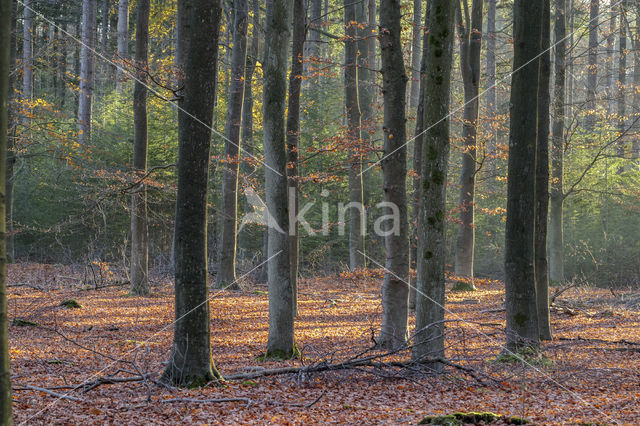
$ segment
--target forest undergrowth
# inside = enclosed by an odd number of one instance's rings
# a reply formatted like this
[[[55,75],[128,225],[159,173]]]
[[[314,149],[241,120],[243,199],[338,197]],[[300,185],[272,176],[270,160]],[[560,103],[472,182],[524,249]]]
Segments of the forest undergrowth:
[[[410,363],[410,349],[390,353],[373,348],[382,313],[380,301],[381,271],[300,280],[296,341],[303,358],[285,361],[261,360],[268,333],[268,305],[266,287],[247,280],[242,292],[211,290],[211,345],[216,366],[227,381],[200,389],[178,389],[164,386],[157,381],[168,360],[173,334],[173,286],[169,278],[156,277],[152,297],[129,297],[128,287],[119,285],[118,274],[99,264],[104,276],[86,287],[87,269],[57,265],[17,264],[9,266],[8,291],[10,346],[15,423],[46,424],[53,419],[60,424],[96,423],[103,424],[269,423],[288,424],[341,423],[417,423],[424,418],[458,412],[493,412],[503,416],[515,416],[540,424],[631,424],[639,418],[640,342],[640,292],[629,290],[608,290],[584,286],[569,287],[555,298],[552,313],[555,340],[543,343],[543,354],[526,359],[504,356],[504,285],[498,282],[482,283],[475,292],[447,293],[445,374],[434,376]],[[552,288],[552,296],[562,289]]]

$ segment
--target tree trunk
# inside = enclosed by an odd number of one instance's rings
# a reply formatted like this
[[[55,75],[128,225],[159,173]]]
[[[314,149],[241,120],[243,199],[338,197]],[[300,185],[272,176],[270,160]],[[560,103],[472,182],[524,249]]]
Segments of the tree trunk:
[[[6,170],[4,170],[7,160],[8,112],[9,76],[10,72],[11,30],[12,0],[0,0],[0,164],[3,168],[0,172],[0,232],[2,236],[6,235],[5,205],[6,197]],[[13,425],[12,408],[10,360],[8,338],[8,316],[6,288],[7,265],[6,238],[0,238],[0,422],[4,425]]]
[[[599,0],[590,0],[589,42],[588,49],[587,89],[586,100],[586,119],[585,126],[587,131],[593,131],[597,121],[596,108],[596,96],[598,68],[598,40],[599,18]]]
[[[636,32],[633,37],[634,37],[633,49],[634,51],[634,64],[633,79],[634,83],[633,92],[633,114],[634,130],[632,146],[632,158],[636,160],[640,158],[640,125],[637,120],[640,120],[640,37],[640,2],[636,2]]]
[[[265,59],[263,64],[264,84],[263,98],[265,171],[266,202],[267,208],[274,223],[269,224],[268,248],[269,328],[266,357],[291,358],[299,354],[294,341],[294,297],[290,271],[287,166],[287,158],[285,146],[285,123],[287,56],[289,45],[291,22],[290,2],[286,0],[269,0],[267,4],[266,18]]]
[[[445,271],[446,219],[446,189],[450,143],[450,122],[448,118],[450,103],[451,71],[452,67],[455,11],[455,3],[448,0],[431,0],[424,92],[424,123],[426,131],[422,153],[422,174],[421,179],[422,191],[420,203],[417,293],[416,300],[416,329],[412,357],[415,361],[424,362],[428,358],[438,358],[444,356],[444,335]],[[431,366],[436,369],[442,369],[442,363]]]
[[[128,42],[129,36],[128,32],[129,28],[129,15],[128,11],[129,5],[129,0],[119,0],[118,5],[117,43],[117,49],[118,61],[120,62],[128,58]],[[122,90],[122,83],[124,79],[123,65],[117,67],[116,72],[116,89],[119,94]]]
[[[494,179],[496,172],[497,142],[497,132],[495,128],[497,95],[496,80],[496,12],[497,0],[488,0],[487,24],[486,49],[486,71],[487,75],[486,88],[486,104],[488,127],[488,135],[486,143],[486,155],[485,162],[490,179]]]
[[[141,178],[147,171],[147,90],[145,86],[147,81],[149,33],[149,23],[150,5],[149,0],[138,0],[136,19],[136,45],[135,60],[138,71],[134,89],[134,124],[133,168],[135,180]],[[135,295],[146,295],[150,292],[148,277],[148,260],[149,244],[147,210],[147,194],[145,182],[141,182],[134,190],[131,199],[132,204],[131,213],[131,293]]]
[[[81,146],[90,142],[91,138],[92,102],[94,84],[94,64],[95,60],[93,52],[95,47],[97,8],[96,0],[83,0],[82,17],[82,43],[80,59],[80,85],[78,109],[78,126],[79,130],[78,141]]]
[[[372,136],[375,132],[377,127],[374,102],[376,90],[375,60],[375,38],[373,34],[376,30],[374,12],[373,25],[371,25],[367,11],[367,1],[363,1],[359,4],[356,3],[356,20],[359,24],[357,30],[358,98],[361,114],[361,148],[366,153],[361,156],[363,171],[367,166],[370,155],[368,151],[371,145]],[[365,211],[368,209],[371,197],[371,174],[364,172],[361,177],[362,181],[363,203]],[[364,227],[366,230],[366,214],[363,218]],[[366,253],[366,240],[364,248]],[[373,48],[373,54],[369,51]]]
[[[411,79],[409,103],[409,115],[417,108],[419,100],[420,76],[420,62],[421,58],[420,43],[423,31],[422,26],[422,0],[413,0],[412,32],[411,57]]]
[[[551,159],[550,220],[549,225],[549,261],[550,279],[552,283],[564,283],[563,234],[563,203],[564,199],[563,178],[564,143],[564,116],[566,97],[566,10],[566,0],[555,0],[555,64],[553,128]]]
[[[226,139],[224,160],[225,164],[223,175],[222,188],[221,223],[218,256],[218,268],[215,286],[220,289],[240,290],[236,278],[237,230],[238,183],[241,125],[245,83],[245,73],[247,58],[248,0],[235,0],[234,4],[233,45],[231,64],[231,80],[229,88],[228,106],[226,119],[225,132]]]
[[[607,58],[605,71],[607,80],[607,90],[606,90],[608,101],[608,107],[607,112],[609,117],[612,117],[615,111],[615,82],[613,69],[614,67],[614,63],[615,35],[616,21],[615,8],[611,7],[610,10],[608,33],[606,40],[607,48]]]
[[[382,288],[383,319],[378,344],[386,348],[398,348],[405,344],[407,337],[408,315],[408,295],[409,255],[406,186],[407,163],[406,140],[406,92],[407,78],[404,67],[401,34],[401,6],[399,0],[382,0],[380,6],[380,30],[379,37],[381,50],[384,106],[384,151],[382,164],[383,172],[383,199],[386,204],[385,213],[390,218],[384,224],[386,256],[386,271]]]
[[[505,230],[505,264],[506,316],[507,350],[517,351],[524,347],[539,347],[539,338],[534,261],[535,209],[535,181],[538,110],[539,62],[536,58],[540,54],[541,36],[542,4],[527,0],[515,0],[514,9],[514,54],[513,69],[519,71],[512,74],[508,175],[507,218]]]
[[[300,98],[302,85],[304,57],[304,45],[306,37],[306,15],[304,0],[293,0],[293,28],[292,49],[291,70],[289,78],[289,91],[286,128],[287,132],[286,138],[288,167],[289,222],[290,226],[289,245],[291,284],[293,291],[293,304],[294,316],[297,316],[297,287],[299,243],[299,232],[297,218],[299,209],[298,160],[298,153],[300,141]]]
[[[164,380],[172,384],[189,387],[202,386],[220,377],[211,359],[207,259],[207,191],[212,119],[216,87],[217,54],[221,11],[219,0],[191,0],[193,8],[190,21],[189,43],[185,44],[187,49],[186,54],[184,97],[179,115],[178,190],[176,204],[175,243],[175,310],[174,339],[170,361],[163,375]]]
[[[416,114],[416,122],[414,146],[413,161],[414,176],[413,177],[413,190],[412,219],[413,233],[410,248],[410,256],[413,269],[417,267],[418,262],[417,260],[419,233],[418,225],[419,221],[420,199],[422,167],[422,150],[424,143],[424,111],[426,74],[428,38],[427,33],[429,26],[431,0],[427,0],[426,5],[424,28],[422,35],[422,55],[420,69],[420,84],[419,99]],[[411,278],[410,276],[409,303],[409,309],[415,309],[416,303],[416,283],[411,284]]]
[[[366,225],[365,221],[363,187],[362,161],[364,157],[361,152],[361,112],[359,98],[358,44],[357,39],[358,34],[357,21],[356,5],[350,0],[344,0],[345,40],[345,65],[344,69],[345,87],[345,103],[347,115],[347,130],[349,165],[348,185],[349,189],[349,244],[350,266],[351,271],[365,267],[365,240],[364,229]]]
[[[617,84],[618,90],[617,105],[618,131],[620,138],[626,131],[626,93],[627,41],[627,36],[625,12],[627,4],[626,0],[622,0],[619,5],[619,46],[618,69],[618,77]],[[625,140],[621,140],[618,145],[618,155],[622,158],[625,154]]]
[[[29,102],[32,100],[33,78],[33,18],[34,14],[32,0],[24,0],[23,31],[23,75],[22,96],[25,101]],[[25,116],[24,123],[28,123],[29,121],[28,116]]]
[[[538,97],[538,127],[536,161],[535,204],[535,266],[536,288],[538,319],[540,340],[552,340],[549,305],[549,284],[547,250],[547,229],[549,205],[549,148],[550,110],[550,77],[551,67],[550,44],[550,0],[543,0],[543,6],[542,25],[540,67]]]
[[[309,59],[304,64],[304,75],[309,76],[315,74],[315,69],[320,68],[320,66],[316,65],[316,61],[321,60],[321,33],[313,30],[309,32],[308,37],[305,43],[304,56]],[[309,0],[309,22],[308,24],[311,29],[322,29],[322,0]],[[313,101],[317,100],[318,91],[316,82],[311,80],[305,80],[305,90],[310,89],[310,99]],[[314,70],[313,73],[309,70]],[[294,19],[294,26],[296,24]]]
[[[11,72],[9,76],[8,97],[9,104],[8,111],[8,127],[7,152],[6,171],[5,175],[6,183],[5,187],[6,235],[6,258],[8,263],[15,261],[15,240],[13,224],[13,201],[14,179],[14,165],[16,161],[15,150],[15,138],[17,133],[18,121],[18,109],[17,102],[18,94],[16,88],[16,73]],[[10,38],[10,52],[9,69],[15,71],[18,51],[17,40],[17,19],[11,19]],[[12,15],[17,16],[17,3],[12,2]]]
[[[480,62],[483,22],[482,24],[483,6],[483,0],[473,0],[471,16],[471,22],[464,23],[463,34],[460,43],[460,64],[464,87],[465,105],[463,115],[463,151],[459,201],[460,219],[456,244],[455,261],[455,275],[462,278],[453,289],[460,290],[476,290],[473,281],[473,271],[475,236],[474,214],[475,208],[475,179],[477,164],[477,128],[479,104]]]

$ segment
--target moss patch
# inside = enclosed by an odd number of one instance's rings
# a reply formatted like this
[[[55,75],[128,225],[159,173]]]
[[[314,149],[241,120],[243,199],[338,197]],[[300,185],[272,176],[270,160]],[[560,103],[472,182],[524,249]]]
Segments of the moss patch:
[[[68,309],[77,309],[82,307],[76,300],[72,299],[68,299],[63,301],[59,305]]]
[[[39,323],[19,318],[14,318],[12,321],[12,325],[22,327],[28,326],[35,327],[39,327]]]
[[[491,412],[471,412],[465,413],[459,412],[451,414],[436,416],[428,416],[421,420],[418,424],[424,424],[450,426],[469,424],[489,424],[496,423],[500,421],[509,424],[513,424],[520,425],[529,423],[528,420],[517,417],[502,416]]]
[[[458,281],[452,286],[452,291],[463,292],[471,291],[475,291],[477,290],[474,284],[470,282],[464,281]]]
[[[286,360],[297,359],[301,357],[301,353],[294,342],[293,349],[289,352],[282,350],[277,349],[277,350],[268,351],[265,353],[261,354],[256,358],[260,361],[271,360]]]

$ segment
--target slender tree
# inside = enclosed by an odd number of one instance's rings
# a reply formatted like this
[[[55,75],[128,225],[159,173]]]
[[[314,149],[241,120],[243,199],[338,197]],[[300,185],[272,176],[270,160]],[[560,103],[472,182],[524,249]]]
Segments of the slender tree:
[[[16,73],[10,71],[9,80],[9,105],[8,112],[9,116],[8,133],[10,136],[7,141],[6,183],[5,187],[6,231],[6,254],[7,262],[13,262],[15,258],[15,252],[13,220],[14,165],[16,161],[15,148],[15,141],[19,119],[18,115],[19,111],[16,104],[18,93],[16,89]],[[16,69],[17,56],[18,52],[17,39],[17,19],[11,19],[10,59],[9,64],[10,70]],[[12,16],[17,16],[17,3],[13,1]]]
[[[297,287],[299,243],[299,232],[297,218],[299,207],[299,193],[298,176],[299,172],[298,153],[300,142],[300,102],[304,63],[304,45],[306,37],[306,14],[304,0],[293,0],[293,23],[292,46],[291,71],[289,75],[289,90],[287,114],[286,129],[287,158],[288,164],[287,170],[289,175],[288,180],[290,239],[289,251],[290,259],[291,285],[293,289],[293,303],[294,315],[297,315]]]
[[[477,165],[477,126],[479,106],[479,97],[483,16],[483,0],[473,0],[470,16],[467,0],[463,0],[463,10],[458,8],[460,40],[460,64],[464,87],[464,95],[465,103],[463,115],[463,150],[459,202],[460,219],[456,244],[455,261],[455,275],[464,278],[453,287],[457,290],[474,290],[475,286],[469,280],[473,278],[475,235],[474,213],[475,209],[475,180]],[[464,22],[462,16],[464,11]]]
[[[497,133],[494,128],[497,111],[496,105],[497,101],[496,74],[496,18],[497,0],[488,0],[487,20],[486,51],[486,72],[487,76],[486,85],[486,114],[488,122],[488,130],[489,136],[486,142],[486,157],[485,162],[487,165],[487,171],[491,177],[495,174],[496,153],[497,145]]]
[[[534,261],[535,207],[535,181],[538,111],[539,61],[535,59],[540,55],[542,23],[542,2],[532,2],[528,0],[514,0],[514,55],[512,81],[510,119],[508,174],[507,215],[505,239],[505,272],[507,349],[512,350],[519,350],[523,347],[538,347],[539,338]]]
[[[564,129],[566,93],[566,0],[555,0],[555,67],[553,113],[553,119],[551,156],[551,172],[549,238],[549,263],[550,279],[552,283],[562,283],[564,279],[563,232],[564,174],[563,170],[564,158]]]
[[[8,111],[9,78],[10,70],[11,30],[12,0],[0,0],[0,169],[0,292],[0,422],[4,425],[13,425],[11,387],[11,378],[8,335],[8,317],[6,287],[7,259],[6,254],[6,227],[5,212],[7,164]]]
[[[129,0],[118,0],[117,41],[117,54],[120,61],[127,59],[128,55],[129,27]],[[116,89],[119,94],[121,92],[122,82],[124,79],[124,73],[122,67],[118,66],[116,72]]]
[[[133,192],[131,199],[131,271],[130,275],[131,285],[131,293],[137,295],[145,295],[149,293],[148,268],[148,256],[149,246],[147,207],[147,192],[143,177],[147,171],[147,91],[146,87],[148,67],[149,24],[150,4],[149,0],[138,0],[136,19],[136,47],[135,58],[137,79],[134,86],[134,135],[133,158],[133,169],[136,179],[142,179]]]
[[[175,308],[174,338],[170,360],[163,375],[164,381],[181,386],[202,386],[210,381],[220,377],[211,358],[207,258],[207,193],[211,132],[216,85],[217,56],[221,9],[219,0],[191,0],[191,7],[189,31],[184,35],[189,37],[189,43],[180,44],[186,48],[184,96],[178,118],[178,191],[176,203],[175,230]]]
[[[274,223],[269,224],[268,249],[269,326],[266,357],[289,358],[299,355],[294,340],[294,293],[291,281],[289,249],[289,226],[287,168],[287,158],[285,146],[285,123],[287,56],[289,45],[291,22],[290,0],[268,0],[266,10],[265,59],[263,65],[264,85],[263,100],[264,133],[266,205]]]
[[[420,46],[423,31],[422,26],[422,0],[413,0],[412,28],[411,59],[411,79],[409,103],[409,113],[411,114],[417,107],[419,100],[420,76],[420,62],[422,56]]]
[[[406,183],[407,168],[406,135],[406,92],[407,78],[404,67],[401,36],[401,5],[399,0],[382,0],[380,4],[380,28],[379,37],[382,56],[382,67],[384,110],[384,154],[382,163],[383,173],[383,194],[386,212],[394,220],[385,222],[386,272],[382,289],[383,320],[378,343],[382,347],[397,348],[405,344],[407,336],[408,308],[409,243],[408,234]]]
[[[640,2],[636,2],[636,12],[635,33],[633,36],[632,40],[634,56],[633,77],[633,112],[634,132],[632,146],[632,156],[635,160],[640,159],[640,125],[637,120],[640,120],[640,38]]]
[[[587,116],[585,126],[587,131],[593,131],[596,121],[596,95],[598,72],[598,40],[599,18],[599,0],[590,0],[589,34],[588,57],[587,84],[586,106],[587,110]]]
[[[424,101],[425,99],[424,90],[426,79],[426,66],[427,56],[429,19],[430,15],[431,0],[427,0],[424,27],[422,35],[423,42],[422,47],[422,55],[420,69],[420,81],[419,100],[417,105],[415,134],[413,158],[413,171],[414,169],[413,182],[412,218],[413,232],[410,248],[410,255],[412,267],[417,269],[417,260],[419,233],[418,225],[419,221],[420,200],[422,165],[422,150],[424,142]],[[409,309],[415,309],[416,299],[416,282],[412,286],[410,280],[409,299]]]
[[[22,96],[25,101],[29,102],[32,100],[33,78],[33,21],[34,13],[32,0],[24,0],[23,23],[23,75]],[[26,116],[24,122],[28,122],[28,118]]]
[[[365,249],[365,222],[362,163],[364,157],[361,152],[362,130],[362,124],[361,105],[359,99],[358,35],[358,23],[357,5],[351,0],[344,0],[345,42],[345,64],[344,68],[345,90],[345,102],[347,117],[347,136],[349,147],[348,153],[349,159],[349,224],[349,245],[350,265],[351,271],[362,268],[366,265],[364,253]]]
[[[537,305],[539,328],[539,335],[542,340],[552,340],[549,305],[549,285],[547,243],[547,229],[549,205],[549,147],[550,111],[550,81],[551,65],[550,42],[551,33],[550,0],[543,0],[541,47],[538,98],[538,128],[536,157],[535,208],[535,270]]]
[[[224,168],[222,184],[221,228],[218,250],[218,268],[216,278],[216,287],[237,290],[241,289],[236,281],[237,229],[238,186],[239,160],[241,136],[241,126],[245,84],[245,75],[247,56],[248,0],[235,0],[233,10],[233,45],[231,63],[231,74],[225,130],[226,139],[225,143]]]
[[[612,117],[615,111],[615,91],[616,81],[613,70],[614,66],[614,60],[615,56],[614,52],[615,46],[616,18],[615,7],[610,7],[609,13],[610,15],[606,40],[607,56],[605,62],[605,70],[607,85],[606,92],[608,100],[607,111],[608,116]]]
[[[91,136],[92,104],[94,81],[94,72],[95,60],[93,52],[95,48],[97,10],[97,5],[96,0],[83,0],[82,17],[82,42],[80,58],[80,85],[78,108],[78,122],[79,134],[78,138],[80,146],[90,142]]]
[[[627,57],[627,33],[626,14],[627,0],[622,0],[619,4],[619,30],[618,73],[617,86],[618,90],[617,97],[617,118],[618,132],[621,137],[626,133],[626,89]],[[625,154],[625,141],[622,139],[618,145],[618,155],[622,158]]]
[[[431,358],[441,358],[444,354],[444,349],[445,257],[446,234],[445,236],[446,186],[450,145],[450,122],[449,118],[451,75],[453,52],[454,26],[456,7],[455,2],[448,0],[431,0],[424,92],[424,125],[427,130],[424,137],[422,153],[422,171],[421,180],[422,190],[420,202],[417,294],[416,299],[416,330],[412,356],[415,361],[428,363]],[[438,369],[443,368],[439,362],[431,367]]]

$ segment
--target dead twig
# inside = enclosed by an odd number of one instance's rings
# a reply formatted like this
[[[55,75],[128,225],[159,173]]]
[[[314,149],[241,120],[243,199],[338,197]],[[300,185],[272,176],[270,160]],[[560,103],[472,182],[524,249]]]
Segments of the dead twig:
[[[77,402],[82,402],[82,399],[65,394],[55,392],[46,388],[39,387],[30,385],[22,385],[18,387],[13,387],[14,392],[15,391],[28,390],[32,390],[42,392],[50,395],[60,399],[64,399]]]

